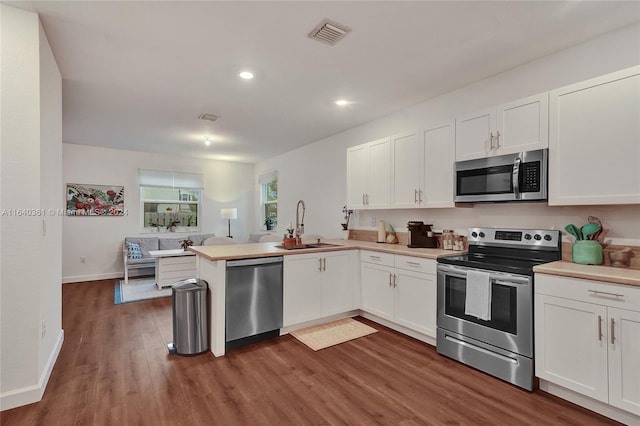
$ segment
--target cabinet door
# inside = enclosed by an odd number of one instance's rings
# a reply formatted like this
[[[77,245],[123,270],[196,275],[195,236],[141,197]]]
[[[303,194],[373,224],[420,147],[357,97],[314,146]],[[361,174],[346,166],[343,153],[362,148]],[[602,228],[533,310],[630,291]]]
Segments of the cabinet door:
[[[392,285],[392,280],[393,268],[383,266],[374,264],[362,263],[361,274],[361,306],[364,311],[369,312],[385,319],[393,320],[393,299],[394,293]]]
[[[548,108],[549,94],[544,93],[505,104],[497,108],[497,130],[495,143],[497,154],[501,155],[526,151],[548,148],[548,122],[549,112]]]
[[[536,376],[606,403],[608,402],[607,348],[606,307],[599,305],[571,300],[547,295],[535,294],[535,342]]]
[[[292,256],[285,256],[284,264],[283,301],[283,325],[287,326],[320,318],[321,316],[321,299],[322,295],[321,276],[321,267],[320,256],[314,255],[297,255]]]
[[[432,337],[436,338],[436,276],[432,275],[396,269],[395,286],[394,288],[395,292],[394,321],[399,324]]]
[[[322,286],[322,317],[326,316],[346,312],[355,308],[354,303],[354,290],[353,263],[355,259],[351,252],[342,252],[340,253],[325,253],[323,257]]]
[[[417,132],[409,132],[391,137],[391,145],[393,157],[392,178],[393,184],[392,207],[419,207],[419,201],[421,158],[421,146]]]
[[[423,162],[421,182],[422,182],[421,206],[426,207],[454,207],[453,196],[454,191],[453,185],[455,154],[455,124],[452,122],[445,125],[427,129],[422,132],[423,142]]]
[[[640,127],[638,118],[640,114],[640,67],[636,66],[625,70],[555,90],[550,92],[549,153],[549,205],[635,204],[640,203]]]
[[[609,351],[608,355],[609,365],[609,404],[640,416],[640,312],[618,309],[610,307],[607,327],[609,331]]]
[[[368,208],[387,208],[390,206],[391,194],[391,162],[390,137],[368,143],[369,149],[368,179],[366,203]]]
[[[494,141],[496,124],[495,121],[495,108],[494,108],[465,116],[456,120],[456,160],[459,161],[486,157],[494,153],[495,145]]]
[[[347,204],[350,208],[357,209],[361,209],[365,207],[365,197],[367,190],[367,177],[368,151],[367,144],[357,146],[347,149]]]

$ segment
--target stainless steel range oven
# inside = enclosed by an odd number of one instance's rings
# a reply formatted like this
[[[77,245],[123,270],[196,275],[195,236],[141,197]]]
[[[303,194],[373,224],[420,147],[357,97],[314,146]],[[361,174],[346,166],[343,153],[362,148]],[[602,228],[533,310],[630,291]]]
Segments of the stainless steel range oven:
[[[438,352],[529,390],[533,390],[533,355],[534,351],[533,332],[533,266],[561,258],[560,232],[553,230],[537,230],[469,228],[469,250],[467,254],[438,258],[437,295],[437,348]]]

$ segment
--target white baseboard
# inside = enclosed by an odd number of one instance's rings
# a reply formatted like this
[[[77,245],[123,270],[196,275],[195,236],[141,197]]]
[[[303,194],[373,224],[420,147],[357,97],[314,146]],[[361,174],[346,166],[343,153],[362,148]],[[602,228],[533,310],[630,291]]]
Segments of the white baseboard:
[[[546,392],[607,417],[627,425],[636,425],[640,424],[640,417],[612,406],[596,400],[545,380],[540,379],[539,386],[539,390]]]
[[[0,394],[0,411],[11,409],[40,401],[42,399],[52,371],[61,349],[64,339],[64,331],[60,330],[56,343],[50,355],[46,365],[41,374],[37,385],[33,385],[10,391]]]
[[[109,279],[123,278],[123,272],[112,272],[108,273],[90,275],[68,276],[62,278],[62,282],[63,284],[79,282],[100,280]]]

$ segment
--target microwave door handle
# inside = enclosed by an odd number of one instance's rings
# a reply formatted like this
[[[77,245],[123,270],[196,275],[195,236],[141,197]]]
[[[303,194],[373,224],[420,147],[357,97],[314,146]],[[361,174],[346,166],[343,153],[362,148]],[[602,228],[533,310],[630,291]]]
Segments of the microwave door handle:
[[[519,189],[520,167],[522,159],[520,155],[517,156],[514,162],[512,174],[513,189],[516,201],[517,199],[518,201],[521,197],[520,191]]]

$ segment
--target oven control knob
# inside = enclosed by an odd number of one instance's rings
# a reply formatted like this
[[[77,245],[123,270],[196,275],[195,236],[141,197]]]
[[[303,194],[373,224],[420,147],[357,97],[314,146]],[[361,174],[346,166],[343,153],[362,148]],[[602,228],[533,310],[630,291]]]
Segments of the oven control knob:
[[[472,237],[476,238],[478,237],[478,233],[474,231],[471,233]]]
[[[532,237],[531,234],[525,234],[524,237],[526,240],[531,240]]]
[[[542,239],[542,238],[539,234],[535,234],[534,237],[534,239],[538,241]]]
[[[484,232],[480,232],[479,235],[480,238],[484,238],[485,237],[485,233]]]
[[[552,240],[552,236],[548,234],[547,233],[544,237],[544,238],[546,241],[550,241]]]

